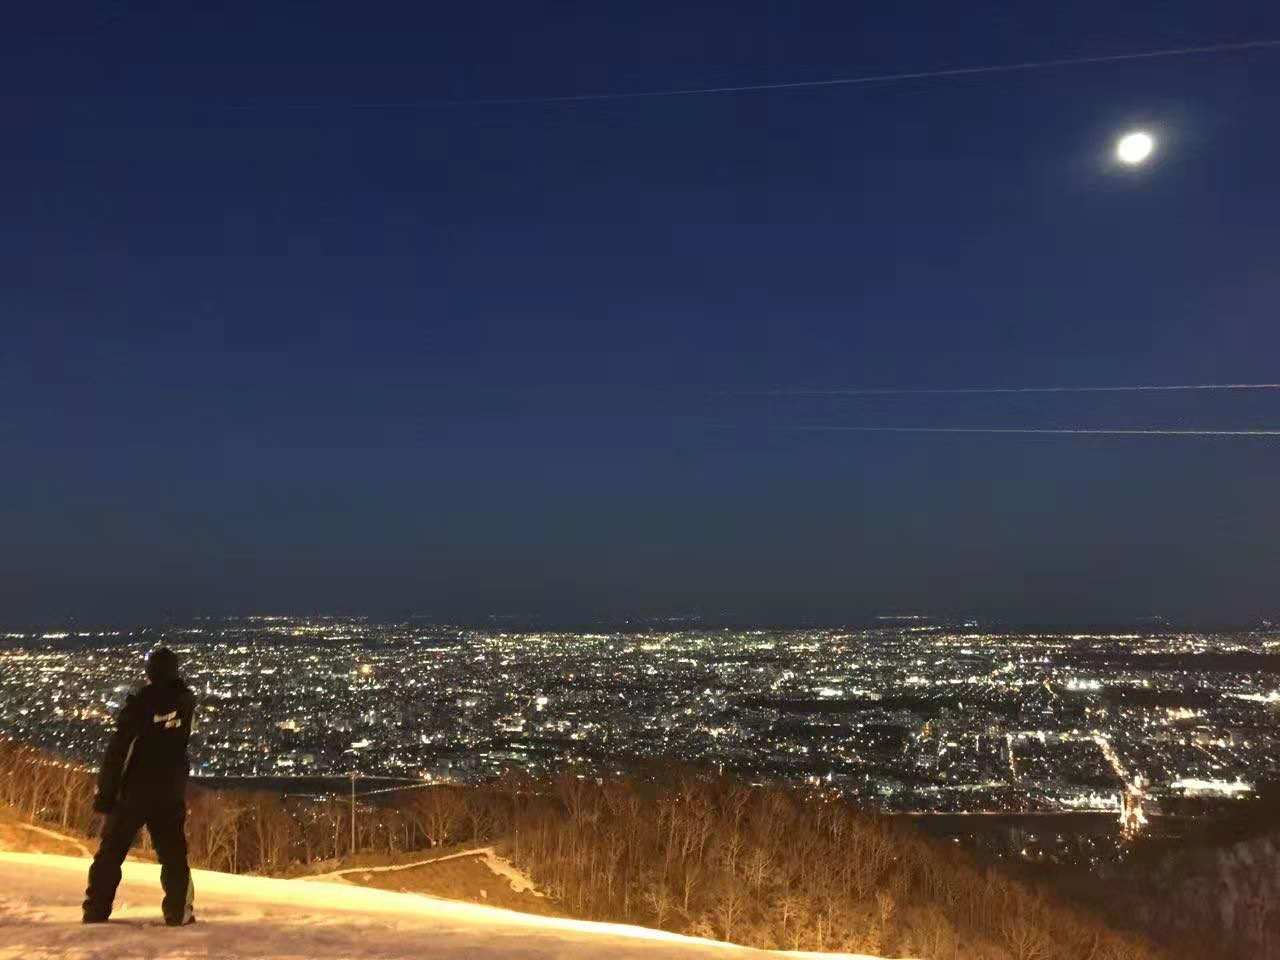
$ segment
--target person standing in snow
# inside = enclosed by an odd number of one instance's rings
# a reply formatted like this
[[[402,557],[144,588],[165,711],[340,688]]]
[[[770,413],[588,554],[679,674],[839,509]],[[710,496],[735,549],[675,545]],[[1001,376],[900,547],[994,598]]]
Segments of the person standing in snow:
[[[106,815],[99,848],[90,869],[83,914],[83,923],[107,922],[121,877],[121,866],[141,827],[146,826],[161,866],[164,922],[173,927],[194,923],[192,880],[187,860],[185,790],[188,771],[187,751],[194,712],[194,695],[179,676],[177,656],[170,649],[160,646],[149,655],[146,666],[148,682],[126,698],[101,766],[94,809]]]

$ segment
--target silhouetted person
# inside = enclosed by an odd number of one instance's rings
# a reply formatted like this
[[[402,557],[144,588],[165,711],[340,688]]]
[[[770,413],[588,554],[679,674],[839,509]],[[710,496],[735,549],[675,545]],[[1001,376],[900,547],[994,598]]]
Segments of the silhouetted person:
[[[148,683],[127,697],[102,763],[94,809],[106,815],[100,845],[91,868],[83,909],[84,923],[105,922],[111,914],[114,897],[121,878],[121,865],[141,826],[146,825],[161,866],[161,881],[164,893],[162,906],[165,922],[174,927],[194,922],[193,897],[185,834],[185,791],[188,769],[187,751],[194,709],[194,696],[179,676],[177,655],[164,646],[153,651],[147,661]]]

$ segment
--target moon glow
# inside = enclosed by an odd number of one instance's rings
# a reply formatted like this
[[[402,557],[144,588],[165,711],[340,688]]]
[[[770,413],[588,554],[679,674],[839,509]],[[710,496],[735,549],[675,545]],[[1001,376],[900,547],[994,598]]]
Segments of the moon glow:
[[[1145,131],[1134,131],[1123,136],[1118,142],[1116,148],[1116,156],[1122,163],[1132,166],[1137,166],[1148,160],[1154,149],[1155,143],[1153,137]]]

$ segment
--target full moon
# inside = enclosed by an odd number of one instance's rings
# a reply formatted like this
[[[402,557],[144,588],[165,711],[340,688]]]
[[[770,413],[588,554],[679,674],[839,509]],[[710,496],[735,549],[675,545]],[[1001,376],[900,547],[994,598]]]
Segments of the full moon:
[[[1129,165],[1136,166],[1146,161],[1152,153],[1155,143],[1151,135],[1143,131],[1136,131],[1124,135],[1118,142],[1116,148],[1116,155],[1121,162]]]

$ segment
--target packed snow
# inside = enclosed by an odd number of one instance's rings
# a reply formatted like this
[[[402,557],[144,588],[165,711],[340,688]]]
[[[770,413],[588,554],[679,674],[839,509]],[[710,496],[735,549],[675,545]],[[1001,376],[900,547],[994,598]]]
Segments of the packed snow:
[[[855,960],[851,954],[778,954],[638,927],[521,914],[491,907],[355,886],[342,882],[306,882],[195,871],[197,925],[173,929],[160,925],[158,865],[128,861],[110,924],[82,926],[80,908],[88,862],[83,858],[0,851],[0,960],[192,960],[205,957],[229,960],[336,960],[340,958],[486,960],[592,960],[606,955],[610,960],[682,960],[816,956],[832,960]]]

